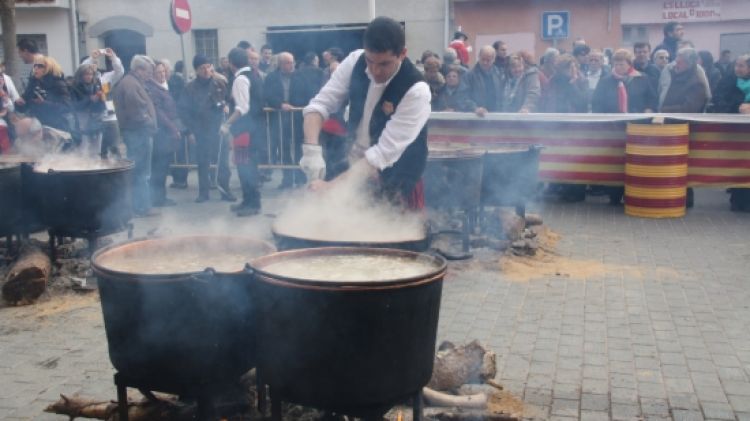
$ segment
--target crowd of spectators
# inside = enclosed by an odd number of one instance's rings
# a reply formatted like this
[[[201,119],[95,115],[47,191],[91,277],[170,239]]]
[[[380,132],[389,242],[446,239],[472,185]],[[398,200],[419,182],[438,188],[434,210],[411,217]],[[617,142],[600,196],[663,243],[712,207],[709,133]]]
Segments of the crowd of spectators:
[[[664,40],[652,50],[648,42],[636,42],[632,49],[600,50],[587,45],[584,39],[576,40],[570,53],[554,48],[547,49],[538,62],[529,51],[514,51],[512,46],[500,40],[479,49],[476,63],[469,69],[462,57],[468,57],[467,36],[458,31],[443,56],[443,64],[438,55],[428,51],[422,55],[422,65],[433,94],[433,111],[472,112],[481,117],[493,112],[520,113],[733,113],[750,114],[750,54],[742,54],[733,61],[730,51],[723,51],[716,62],[709,51],[696,51],[692,43],[686,39],[683,25],[671,21],[663,27]],[[586,197],[586,186],[552,185],[552,191],[566,201],[580,201]],[[744,189],[731,189],[732,210],[750,211],[750,193]],[[611,204],[621,204],[623,189],[607,189],[594,187],[594,191],[610,195]],[[692,205],[692,191],[688,190],[688,205]],[[441,75],[432,74],[439,67]]]
[[[107,142],[107,121],[115,121],[128,158],[136,163],[134,178],[134,210],[141,215],[150,215],[152,206],[170,206],[176,204],[167,197],[166,181],[171,169],[173,188],[187,188],[187,165],[172,165],[175,161],[198,166],[198,202],[208,201],[210,189],[218,189],[222,200],[233,202],[237,200],[228,187],[231,174],[229,163],[230,149],[234,149],[235,163],[251,164],[255,167],[239,171],[244,196],[257,196],[252,187],[269,180],[269,172],[257,172],[257,164],[295,165],[301,156],[302,132],[301,108],[307,105],[331,76],[346,55],[340,48],[331,47],[320,54],[309,52],[297,57],[286,51],[275,53],[270,45],[263,45],[257,52],[248,41],[239,41],[233,53],[219,59],[216,68],[209,58],[198,54],[192,59],[192,78],[186,78],[182,61],[171,68],[169,61],[134,55],[127,75],[114,50],[95,50],[81,62],[73,77],[66,79],[54,58],[42,55],[34,43],[24,39],[17,44],[21,59],[34,67],[27,84],[20,94],[7,74],[0,78],[0,153],[5,153],[12,148],[16,124],[22,115],[36,119],[39,124],[23,123],[22,127],[44,126],[72,134],[72,145],[92,156],[105,156],[122,150]],[[750,55],[742,55],[733,60],[727,50],[715,61],[710,51],[697,51],[684,37],[684,27],[673,21],[664,26],[664,41],[654,49],[646,42],[635,43],[632,49],[600,50],[578,38],[569,52],[549,47],[538,61],[529,51],[517,50],[500,40],[479,49],[475,65],[469,67],[471,50],[466,34],[459,31],[441,54],[426,50],[417,62],[431,90],[433,111],[467,112],[482,116],[492,113],[698,113],[709,112],[750,114]],[[332,116],[324,123],[322,143],[331,145],[325,152],[331,155],[346,133],[343,112]],[[286,168],[279,188],[288,188],[305,182],[303,173]],[[253,197],[251,206],[244,200],[231,208],[241,216],[256,214],[261,204]],[[733,192],[733,207],[750,211],[750,197],[743,199],[744,190]],[[248,138],[238,143],[237,126],[242,119]],[[569,199],[580,200],[582,192],[561,190]],[[236,156],[252,144],[252,159]]]

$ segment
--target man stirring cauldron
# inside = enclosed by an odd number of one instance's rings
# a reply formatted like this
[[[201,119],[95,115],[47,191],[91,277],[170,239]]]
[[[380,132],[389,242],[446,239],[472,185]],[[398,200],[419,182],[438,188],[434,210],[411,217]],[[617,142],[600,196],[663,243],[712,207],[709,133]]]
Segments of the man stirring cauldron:
[[[319,141],[323,121],[336,112],[348,101],[349,105],[348,134],[348,157],[338,157],[343,163],[329,161],[329,166],[345,173],[339,177],[344,179],[354,172],[363,172],[373,177],[378,176],[380,193],[388,199],[401,204],[408,209],[421,209],[425,205],[421,177],[425,167],[428,152],[426,123],[431,111],[431,93],[421,74],[406,56],[404,29],[398,22],[386,17],[378,17],[369,24],[364,35],[364,50],[353,51],[339,66],[328,82],[303,111],[305,140],[300,166],[307,176],[313,190],[325,188],[326,182],[321,180],[326,174],[326,166]],[[330,180],[340,174],[328,173],[326,179]]]

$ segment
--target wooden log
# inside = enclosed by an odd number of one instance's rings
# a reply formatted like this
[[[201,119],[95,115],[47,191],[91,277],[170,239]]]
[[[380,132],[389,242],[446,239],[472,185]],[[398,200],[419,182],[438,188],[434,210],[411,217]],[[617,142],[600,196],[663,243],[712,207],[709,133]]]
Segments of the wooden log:
[[[488,379],[492,379],[496,374],[496,357],[494,353],[483,346],[479,341],[475,340],[466,345],[458,346],[448,343],[441,344],[435,358],[432,376],[427,386],[432,389],[444,391],[449,390],[456,390],[463,385],[469,383],[483,383]]]
[[[139,402],[128,402],[128,421],[144,421],[167,420],[178,421],[195,419],[196,414],[194,406],[181,404],[173,400],[162,399],[154,400],[145,399]],[[118,420],[117,411],[118,403],[111,401],[97,401],[76,397],[68,397],[60,394],[60,399],[46,408],[44,412],[65,415],[73,419],[77,417],[113,421]]]
[[[2,286],[2,293],[3,299],[13,305],[33,303],[46,289],[52,268],[51,262],[49,256],[39,248],[34,246],[27,246],[22,249],[18,259],[11,267]]]
[[[532,213],[526,213],[525,216],[526,227],[542,225],[543,223],[543,219],[540,215]]]
[[[434,406],[449,407],[468,408],[483,409],[487,407],[488,398],[486,394],[482,393],[471,395],[452,395],[436,391],[428,387],[423,387],[423,395],[428,404]]]

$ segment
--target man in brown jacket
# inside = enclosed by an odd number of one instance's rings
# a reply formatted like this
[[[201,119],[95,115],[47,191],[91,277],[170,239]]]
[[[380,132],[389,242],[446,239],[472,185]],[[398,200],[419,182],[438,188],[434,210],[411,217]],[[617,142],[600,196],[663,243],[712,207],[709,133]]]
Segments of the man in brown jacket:
[[[132,180],[133,213],[137,216],[148,216],[151,209],[149,183],[151,165],[152,143],[152,137],[156,129],[156,115],[153,103],[145,89],[145,81],[152,77],[154,66],[153,60],[147,56],[135,55],[131,62],[130,71],[114,88],[112,95],[119,127],[123,141],[127,148],[127,157],[135,163]]]

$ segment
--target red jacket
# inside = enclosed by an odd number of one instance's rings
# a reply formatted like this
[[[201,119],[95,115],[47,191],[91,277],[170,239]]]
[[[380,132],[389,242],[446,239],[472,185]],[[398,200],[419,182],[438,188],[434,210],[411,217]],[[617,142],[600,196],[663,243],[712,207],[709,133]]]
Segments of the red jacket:
[[[449,47],[454,49],[457,53],[459,59],[462,65],[468,67],[469,59],[469,52],[465,44],[462,40],[457,39],[452,41],[449,45]]]

